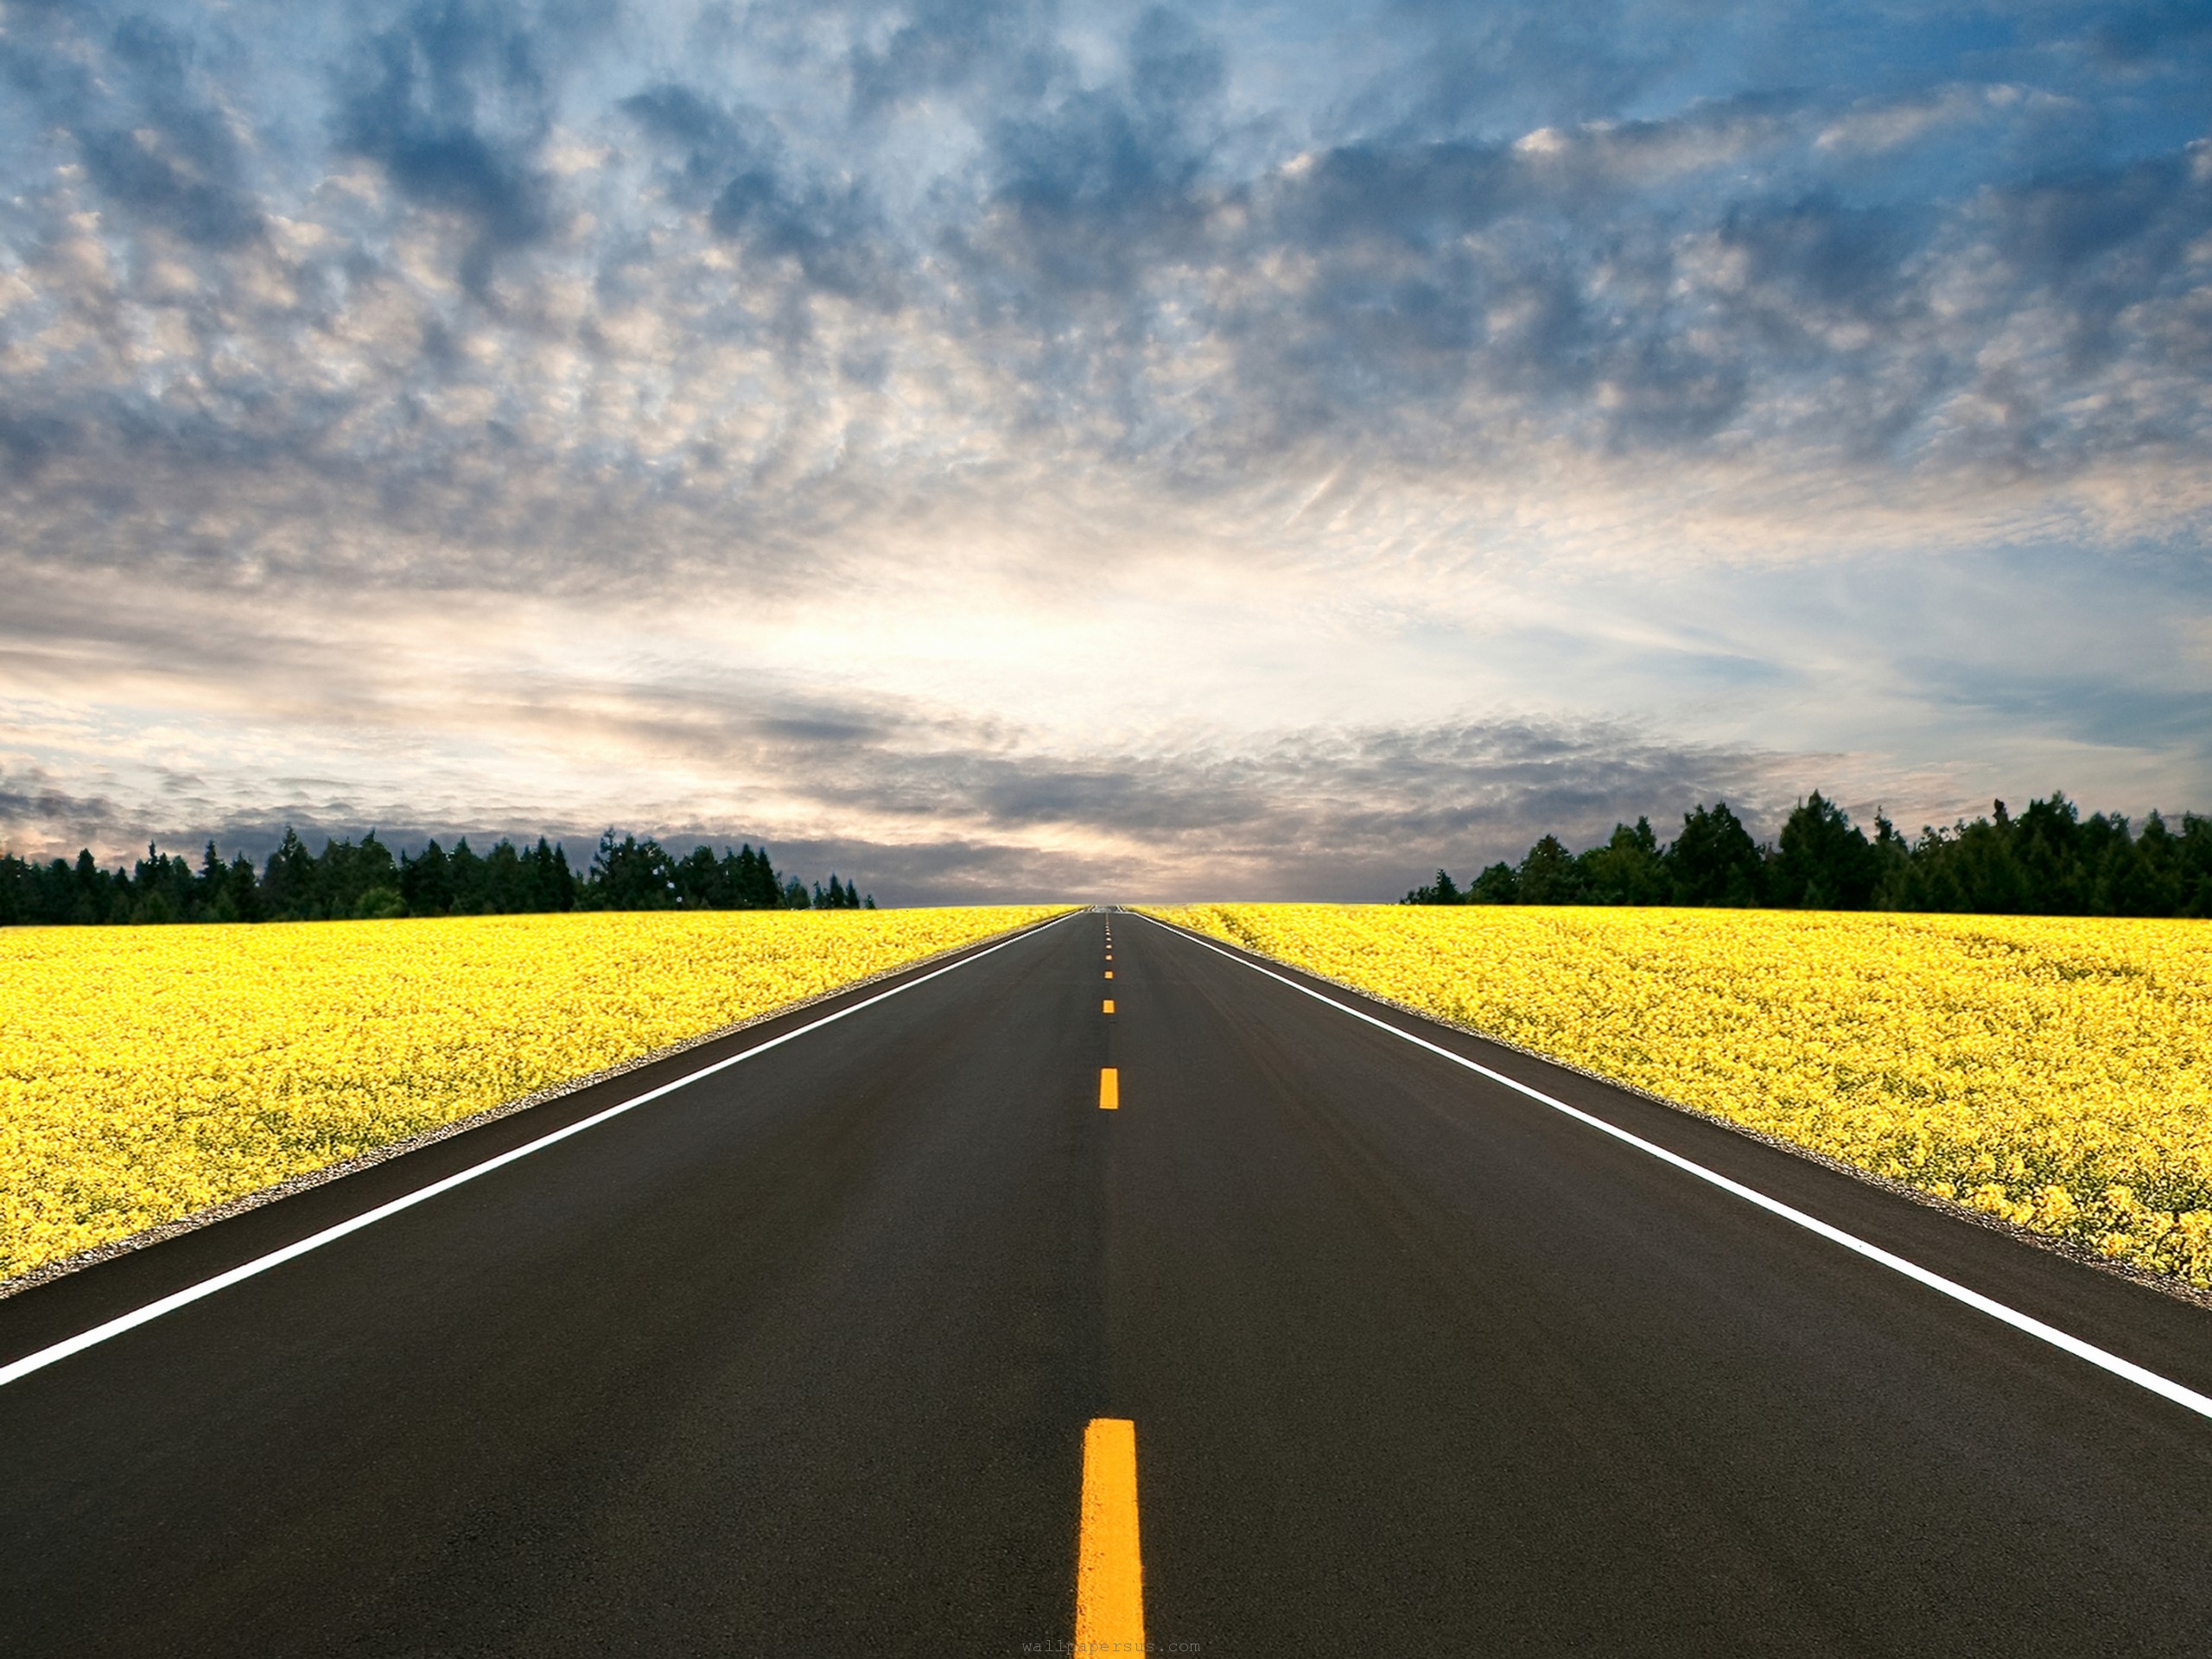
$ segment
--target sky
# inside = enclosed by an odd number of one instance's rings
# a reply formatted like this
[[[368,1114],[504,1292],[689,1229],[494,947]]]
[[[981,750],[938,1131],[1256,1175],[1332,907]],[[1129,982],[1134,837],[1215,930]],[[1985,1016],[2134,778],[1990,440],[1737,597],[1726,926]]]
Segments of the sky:
[[[278,833],[557,836],[584,851],[610,823],[677,843],[756,842],[807,880],[836,868],[889,904],[1054,897],[1370,899],[1647,812],[1664,840],[1689,805],[1725,798],[1764,834],[1810,789],[1913,830],[2061,788],[2089,810],[2212,808],[2212,7],[2179,3],[1274,3],[1195,7],[479,1],[162,4],[0,3],[0,844],[26,855],[270,847]]]

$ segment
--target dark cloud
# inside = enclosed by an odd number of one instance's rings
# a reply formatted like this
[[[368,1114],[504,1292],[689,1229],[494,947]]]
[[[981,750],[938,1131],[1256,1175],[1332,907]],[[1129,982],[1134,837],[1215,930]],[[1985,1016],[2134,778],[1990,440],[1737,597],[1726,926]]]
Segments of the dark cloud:
[[[566,497],[555,517],[578,525],[645,480],[663,497],[710,486],[736,543],[754,514],[805,537],[791,438],[862,387],[890,416],[911,398],[901,373],[988,375],[991,396],[961,410],[1000,454],[1135,468],[1143,487],[1238,486],[1324,444],[1452,472],[1541,435],[1599,454],[1709,452],[1933,472],[1965,464],[2063,475],[2131,445],[2202,446],[2209,341],[2193,250],[2212,226],[2212,168],[2202,146],[2118,156],[2085,124],[2069,163],[2016,175],[1998,149],[1959,149],[1950,175],[1875,143],[1822,149],[1827,123],[2038,122],[2028,92],[1960,82],[1962,45],[1935,47],[1922,86],[1830,95],[1714,77],[1746,26],[1635,6],[1567,18],[1553,8],[1401,9],[1389,54],[1550,87],[1555,107],[1448,121],[1409,90],[1385,111],[1356,99],[1300,113],[1328,135],[1297,155],[1236,96],[1237,65],[1259,49],[1230,13],[1203,28],[1162,7],[1126,19],[1107,68],[1082,67],[1055,13],[1023,4],[867,10],[692,29],[714,59],[647,74],[620,67],[646,14],[425,0],[336,20],[318,109],[257,107],[247,26],[50,10],[8,37],[6,71],[81,163],[112,258],[109,292],[58,267],[40,277],[40,305],[83,314],[73,346],[9,378],[9,461],[67,489],[52,458],[73,442],[262,481],[295,467],[302,501],[369,468],[390,486],[385,512],[434,518],[464,542],[503,542],[507,496]],[[776,352],[766,436],[694,365],[732,341]],[[19,252],[32,263],[85,232],[59,184],[40,197],[29,126],[14,153],[28,172]],[[394,262],[421,213],[461,225],[459,245],[431,245],[474,302],[448,302]],[[699,427],[649,450],[611,412],[644,379]],[[392,198],[369,203],[316,180],[350,156],[376,162]],[[164,234],[202,251],[196,289],[156,291]],[[641,358],[620,321],[643,308],[687,336]],[[600,370],[587,395],[537,361],[570,343]],[[579,317],[553,291],[579,259],[593,271],[594,306]],[[605,157],[595,183],[563,182],[559,143]],[[153,359],[127,339],[161,314],[187,321]],[[890,333],[858,339],[826,320],[853,302]],[[277,131],[327,137],[327,156],[264,153]],[[908,149],[925,132],[949,159],[916,185]],[[1667,113],[1623,113],[1697,68]],[[539,535],[537,567],[580,556],[581,543]],[[1823,42],[1906,25],[1823,21]],[[864,448],[825,436],[851,488]],[[2026,325],[2061,349],[2024,355],[2009,342]],[[779,79],[851,98],[796,102]],[[103,463],[104,487],[132,494],[130,472]]]
[[[194,244],[217,249],[234,247],[254,238],[263,227],[263,207],[243,148],[220,106],[221,82],[199,60],[190,36],[154,18],[130,14],[112,22],[97,10],[29,13],[29,27],[13,29],[0,45],[0,66],[10,84],[38,109],[52,132],[68,137],[100,197],[129,222],[160,226]]]
[[[2063,308],[2067,355],[2078,373],[2099,367],[2127,353],[2127,315],[2138,308],[2163,300],[2174,303],[2173,327],[2162,331],[2164,353],[2181,347],[2193,369],[2212,368],[2212,320],[2189,298],[2202,290],[2201,249],[2212,227],[2212,173],[2201,146],[2194,156],[2163,157],[2118,168],[2089,170],[2000,194],[1991,202],[1991,217],[2001,226],[1996,239],[2024,279],[2053,297]]]
[[[857,180],[809,178],[797,171],[772,124],[756,109],[728,109],[688,86],[664,83],[623,99],[620,108],[674,160],[664,177],[672,199],[706,208],[708,222],[717,238],[741,244],[758,260],[792,262],[810,292],[868,300],[884,308],[898,303],[891,239],[870,192]]]
[[[1109,898],[1265,896],[1391,899],[1438,864],[1464,869],[1519,854],[1547,830],[1594,842],[1622,817],[1668,813],[1726,796],[1756,829],[1770,830],[1793,799],[1823,782],[1821,759],[1672,743],[1611,722],[1509,721],[1287,733],[1254,748],[1072,755],[1017,752],[970,731],[976,746],[957,751],[912,747],[952,735],[942,721],[913,721],[891,709],[849,707],[833,719],[744,715],[718,728],[710,741],[772,760],[810,815],[861,822],[925,812],[944,827],[923,844],[868,836],[776,836],[760,823],[704,821],[661,803],[601,804],[607,823],[674,844],[766,842],[782,864],[820,879],[834,868],[889,903],[955,902],[1017,893]],[[18,788],[0,788],[0,830],[45,849],[81,835],[114,857],[148,841],[266,855],[289,823],[312,837],[376,831],[394,848],[550,834],[586,860],[602,825],[598,817],[493,813],[442,822],[371,807],[336,784],[291,792],[279,806],[181,816],[177,802],[150,798],[130,810]],[[1082,849],[1057,849],[1039,830],[1083,829]],[[647,718],[634,728],[665,741],[668,729]]]
[[[1195,251],[1211,204],[1199,185],[1207,158],[1206,119],[1218,79],[1192,65],[1208,63],[1202,44],[1178,37],[1179,54],[1140,34],[1128,86],[1073,92],[1050,109],[998,121],[988,136],[994,181],[984,228],[968,244],[984,290],[1046,315],[1055,298],[1107,294],[1141,302],[1147,273],[1160,262]],[[1147,48],[1169,55],[1168,81],[1189,85],[1198,101],[1179,103],[1142,84]]]
[[[489,256],[521,248],[544,237],[556,214],[554,189],[538,156],[552,118],[557,73],[607,21],[597,8],[520,8],[473,0],[421,0],[387,27],[372,30],[355,44],[336,72],[340,91],[330,122],[336,149],[378,162],[405,198],[422,206],[463,214],[480,237],[466,273],[480,285]]]
[[[27,480],[36,473],[49,455],[67,445],[73,435],[67,423],[52,415],[35,412],[27,416],[0,410],[0,454],[5,456],[9,474]]]
[[[119,23],[111,42],[114,60],[128,71],[138,92],[134,111],[141,121],[129,132],[94,128],[79,131],[79,142],[88,171],[109,200],[126,210],[173,227],[192,241],[217,248],[232,246],[256,236],[263,226],[259,201],[249,187],[239,144],[217,107],[193,93],[194,78],[188,40],[153,20],[132,16]]]
[[[88,132],[80,137],[80,148],[92,178],[110,200],[146,219],[168,225],[196,243],[224,248],[248,239],[261,229],[262,219],[253,198],[232,185],[207,182],[193,176],[182,162],[162,154],[138,133]]]
[[[1722,246],[1745,257],[1749,290],[1764,301],[1776,323],[1796,321],[1799,332],[1840,319],[1890,322],[1919,302],[1910,273],[1910,259],[1924,244],[1929,227],[1923,214],[1896,207],[1853,207],[1824,195],[1791,201],[1745,207],[1731,213],[1719,226]]]
[[[2007,193],[1999,200],[1998,215],[2003,226],[2000,243],[2023,270],[2056,283],[2069,283],[2092,264],[2131,251],[2146,251],[2157,264],[2171,262],[2176,249],[2171,234],[2146,245],[2146,238],[2187,200],[2184,164],[2175,158],[2124,168],[2092,171]],[[2202,225],[2202,217],[2184,212],[2181,216]],[[2156,276],[2156,269],[2141,272],[2136,280]]]
[[[27,846],[52,849],[74,839],[110,846],[119,833],[126,836],[137,832],[137,816],[105,796],[87,796],[70,792],[41,773],[34,772],[12,776],[0,772],[0,843],[11,849]]]
[[[1255,196],[1237,245],[1219,251],[1224,268],[1294,267],[1296,283],[1246,289],[1220,328],[1234,345],[1242,409],[1268,416],[1201,431],[1197,442],[1262,447],[1333,431],[1449,453],[1466,441],[1465,394],[1513,391],[1530,414],[1608,448],[1693,449],[1744,422],[1752,441],[1956,463],[1936,422],[2014,321],[2055,299],[2063,355],[2006,387],[2016,430],[2035,429],[2037,464],[2063,467],[2148,437],[2137,399],[2080,401],[2097,380],[2133,358],[2201,368],[2205,333],[2185,255],[2212,227],[2212,194],[2201,162],[2171,156],[1993,192],[1941,212],[1919,205],[1855,205],[1827,194],[1688,203],[1624,200],[1596,236],[1572,232],[1592,207],[1581,184],[1561,194],[1552,160],[1525,147],[1447,145],[1392,151],[1370,143],[1321,156]],[[2203,385],[2162,386],[2168,438],[2202,431],[2208,412]],[[1980,302],[1967,315],[1936,299],[1972,269]],[[1814,406],[1797,396],[1808,382],[1824,388]]]
[[[689,194],[694,201],[712,196],[715,180],[727,157],[747,155],[758,139],[747,136],[741,121],[710,99],[681,84],[655,85],[620,100],[619,107],[655,140],[686,153],[681,173],[694,187]]]
[[[744,241],[760,255],[794,259],[814,289],[851,298],[865,294],[880,284],[879,261],[871,245],[874,217],[864,192],[856,186],[791,188],[772,170],[752,167],[734,175],[715,197],[709,219],[718,234]]]
[[[1408,67],[1416,79],[1404,119],[1453,131],[1518,131],[1553,123],[1588,121],[1621,113],[1634,99],[1678,68],[1700,45],[1695,32],[1666,25],[1678,21],[1615,0],[1570,6],[1516,4],[1471,7],[1445,0],[1399,0],[1389,10],[1418,43]],[[1392,105],[1405,95],[1393,89]]]
[[[850,47],[847,59],[854,113],[865,121],[933,94],[962,93],[985,87],[1017,99],[1035,97],[1067,72],[1067,57],[1052,35],[1056,8],[1039,0],[922,0],[904,15],[879,46],[862,40]]]
[[[2133,68],[2174,54],[2193,54],[2212,42],[2212,13],[2191,0],[2155,0],[2154,3],[2123,6],[2092,24],[2088,37],[2100,55]]]
[[[899,702],[854,701],[763,709],[749,695],[718,705],[711,696],[641,705],[615,719],[633,741],[783,780],[817,820],[928,820],[980,870],[988,848],[1001,861],[993,880],[1057,863],[1063,891],[1107,892],[1098,882],[1168,884],[1184,896],[1238,890],[1337,898],[1393,897],[1438,858],[1465,865],[1519,854],[1545,830],[1599,839],[1618,819],[1676,811],[1725,796],[1756,826],[1770,828],[1806,789],[1835,785],[1822,771],[1834,759],[1674,741],[1617,721],[1528,719],[1293,731],[1255,742],[1125,751],[1065,752],[999,723],[922,715]],[[1103,844],[1096,854],[1040,854],[1070,830]],[[702,826],[679,817],[651,825],[753,837],[759,826]],[[821,842],[854,869],[906,868],[865,862],[858,842]],[[906,903],[944,897],[957,888],[908,889],[873,876]]]

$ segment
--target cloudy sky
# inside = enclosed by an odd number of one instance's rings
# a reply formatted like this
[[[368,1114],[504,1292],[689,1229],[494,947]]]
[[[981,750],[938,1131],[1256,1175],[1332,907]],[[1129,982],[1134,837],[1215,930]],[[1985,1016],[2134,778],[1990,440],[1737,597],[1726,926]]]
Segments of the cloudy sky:
[[[1689,0],[1140,6],[612,0],[4,4],[0,3],[0,841],[22,853],[267,842],[274,830],[595,834],[760,839],[810,879],[835,864],[887,900],[1057,895],[1392,897],[1431,869],[1516,854],[1545,827],[1583,836],[1724,795],[1763,826],[1814,786],[1912,828],[2057,788],[2108,810],[2212,809],[2212,17],[2200,0],[2139,6]]]

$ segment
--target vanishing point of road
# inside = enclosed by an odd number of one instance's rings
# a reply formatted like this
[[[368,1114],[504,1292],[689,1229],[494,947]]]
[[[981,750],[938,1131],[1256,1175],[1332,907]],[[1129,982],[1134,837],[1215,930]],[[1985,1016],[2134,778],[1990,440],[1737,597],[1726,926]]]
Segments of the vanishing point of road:
[[[1022,1655],[1130,1646],[1198,1655],[2195,1654],[2212,1650],[2212,1313],[1630,1094],[1128,915],[1092,910],[817,1005],[1,1302],[0,1649],[10,1655]]]

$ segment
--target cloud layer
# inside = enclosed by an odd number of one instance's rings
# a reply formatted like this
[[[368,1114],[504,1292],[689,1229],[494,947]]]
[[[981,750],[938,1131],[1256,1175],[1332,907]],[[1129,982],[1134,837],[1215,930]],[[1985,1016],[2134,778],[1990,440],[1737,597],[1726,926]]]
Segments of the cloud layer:
[[[1043,4],[143,6],[11,3],[0,19],[0,834],[35,849],[307,821],[586,830],[613,817],[852,855],[902,898],[1026,883],[1344,892],[1560,824],[1730,788],[1762,808],[1819,784],[1949,810],[1992,791],[2068,786],[2121,810],[2212,804],[2212,753],[2194,709],[2212,670],[2212,35],[2195,8],[2050,5],[1999,12],[1677,5],[1067,10]]]

